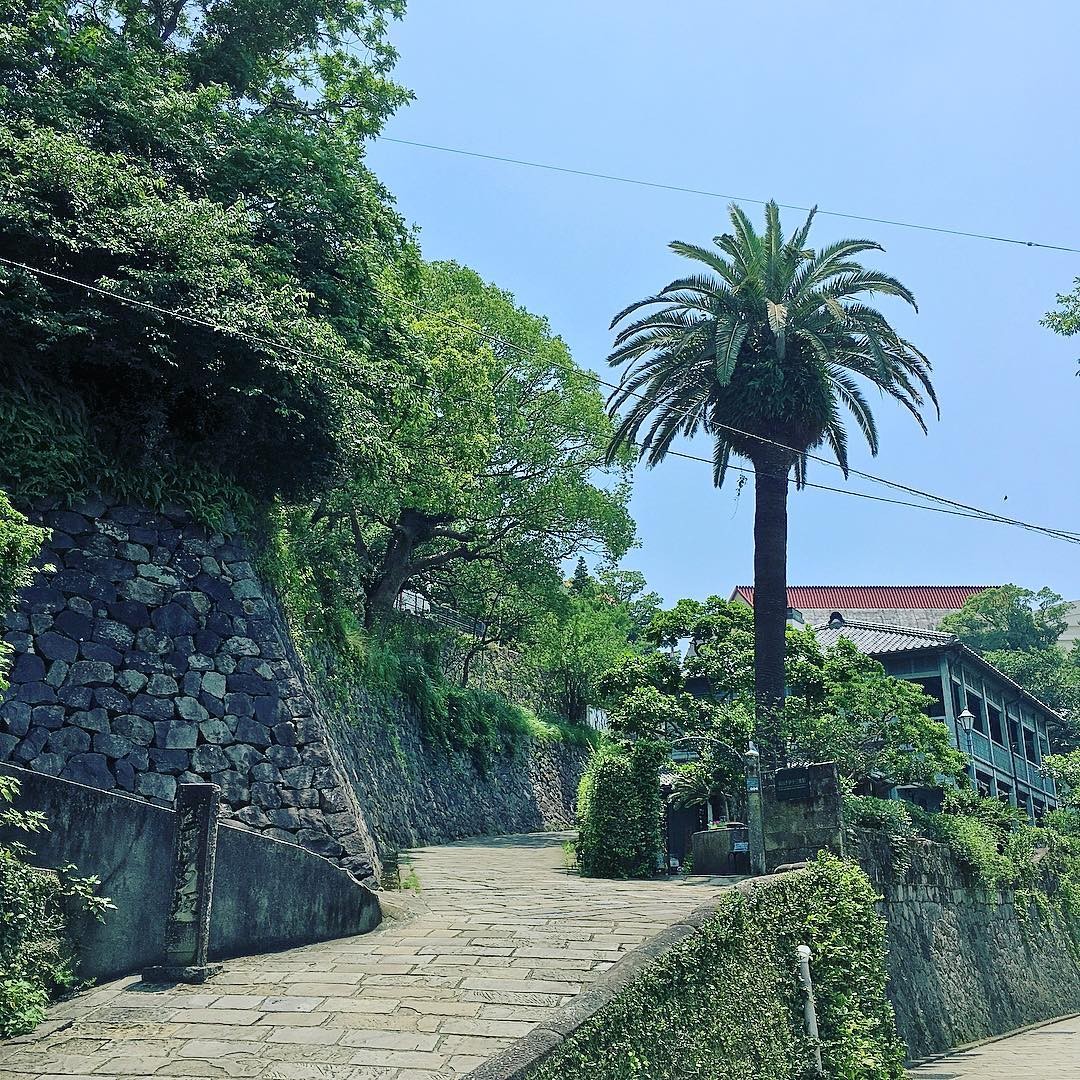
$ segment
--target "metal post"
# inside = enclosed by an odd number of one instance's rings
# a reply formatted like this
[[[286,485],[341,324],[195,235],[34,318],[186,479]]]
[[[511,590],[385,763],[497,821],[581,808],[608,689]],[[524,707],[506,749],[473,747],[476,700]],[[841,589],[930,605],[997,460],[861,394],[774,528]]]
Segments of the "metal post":
[[[750,865],[751,873],[758,876],[765,875],[764,833],[760,784],[760,755],[752,743],[744,756],[746,770],[747,818]]]
[[[165,962],[143,972],[143,980],[149,982],[182,982],[201,983],[218,972],[222,965],[208,962],[209,936],[220,800],[220,787],[210,783],[179,784],[177,788],[173,886],[170,906],[164,930]]]
[[[819,1076],[823,1074],[823,1069],[820,1040],[813,993],[813,987],[810,966],[811,950],[809,946],[803,945],[798,945],[796,950],[798,958],[801,981],[805,996],[804,1005],[804,1016],[808,1035],[812,1043],[815,1057],[816,1071]]]

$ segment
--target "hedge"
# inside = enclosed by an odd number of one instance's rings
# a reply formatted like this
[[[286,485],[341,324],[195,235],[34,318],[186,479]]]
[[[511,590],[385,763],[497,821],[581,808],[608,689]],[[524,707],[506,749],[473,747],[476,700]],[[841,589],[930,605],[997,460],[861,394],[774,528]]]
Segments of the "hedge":
[[[529,1074],[529,1080],[801,1080],[812,1074],[812,1048],[806,1035],[795,946],[806,943],[811,948],[825,1075],[833,1080],[902,1080],[904,1051],[886,995],[885,925],[874,909],[874,888],[860,868],[823,852],[808,868],[726,893],[716,913],[694,934],[654,961],[634,983],[566,1039],[549,1059]]]

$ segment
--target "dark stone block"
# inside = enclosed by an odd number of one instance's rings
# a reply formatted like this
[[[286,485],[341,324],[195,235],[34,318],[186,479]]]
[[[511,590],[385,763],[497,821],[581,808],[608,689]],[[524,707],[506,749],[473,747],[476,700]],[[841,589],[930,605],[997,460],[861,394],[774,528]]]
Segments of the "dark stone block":
[[[107,604],[115,601],[117,594],[116,587],[109,580],[84,570],[66,569],[57,573],[53,579],[53,586],[63,592],[101,601]]]
[[[25,653],[17,657],[11,671],[10,679],[12,683],[29,683],[38,682],[44,679],[45,671],[45,664],[41,657],[30,653]]]
[[[131,650],[125,657],[126,668],[142,674],[149,674],[162,671],[164,664],[160,657],[138,650]]]
[[[260,722],[272,727],[280,724],[287,715],[277,695],[273,694],[268,696],[255,699],[255,715]]]
[[[251,745],[243,744],[238,744],[227,747],[225,753],[235,769],[245,774],[250,771],[256,779],[274,779],[277,777],[271,777],[256,775],[256,771],[266,764],[263,760],[262,754]]]
[[[91,636],[93,624],[91,618],[68,608],[57,613],[54,619],[54,628],[75,641],[80,641]],[[64,659],[68,657],[59,657]]]
[[[202,682],[202,674],[197,671],[189,671],[182,679],[182,688],[184,694],[195,698],[200,693]]]
[[[119,588],[119,593],[124,599],[152,607],[156,607],[164,602],[166,593],[162,586],[141,578],[134,578],[123,583]]]
[[[115,779],[108,767],[107,761],[103,754],[92,753],[80,753],[70,759],[61,774],[64,778],[91,786],[108,790],[115,787]]]
[[[151,623],[159,632],[175,637],[181,635],[194,634],[199,628],[197,620],[179,604],[169,603],[151,613]]]
[[[54,529],[52,535],[49,541],[49,546],[53,551],[62,552],[72,549],[76,546],[75,540],[68,534]]]
[[[134,577],[136,572],[133,565],[121,558],[106,557],[91,555],[84,560],[83,566],[85,570],[106,581],[117,583]]]
[[[154,738],[155,732],[154,726],[147,719],[131,714],[125,714],[114,718],[111,722],[111,729],[113,733],[125,736],[134,743],[144,746],[150,745]]]
[[[173,776],[150,772],[141,774],[136,777],[135,788],[137,793],[151,799],[171,804],[175,798],[176,790],[176,781]]]
[[[59,700],[71,708],[77,710],[90,708],[92,700],[92,691],[90,687],[68,685],[61,688],[57,693]]]
[[[128,535],[129,539],[132,543],[141,545],[148,549],[157,545],[159,541],[159,535],[156,529],[143,526],[133,526],[128,529]]]
[[[68,755],[84,752],[90,748],[91,738],[87,732],[77,727],[67,726],[51,733],[47,741],[47,747],[52,752]]]
[[[0,720],[11,735],[21,737],[27,734],[30,726],[32,711],[31,706],[26,703],[13,700],[0,705]],[[61,708],[61,718],[64,713]],[[38,708],[50,708],[46,706]]]
[[[276,785],[266,782],[256,782],[251,785],[251,797],[253,803],[268,810],[280,808],[282,804],[280,792]]]
[[[171,652],[173,648],[173,642],[169,636],[151,628],[144,628],[139,630],[135,638],[135,644],[138,650],[161,657]]]
[[[94,704],[115,713],[127,713],[131,707],[131,701],[126,695],[111,687],[100,687],[94,691]]]
[[[38,636],[36,640],[36,648],[41,655],[51,660],[62,660],[70,663],[76,659],[78,652],[78,647],[75,641],[68,636],[54,631],[49,631]],[[68,614],[77,619],[83,619],[72,612],[62,612],[59,617]]]
[[[3,639],[15,652],[32,652],[34,645],[34,639],[32,634],[26,631],[10,631],[4,634]]]
[[[93,641],[82,641],[79,647],[80,657],[86,660],[102,662],[113,667],[119,666],[123,660],[122,654],[116,649],[108,645]]]
[[[76,661],[71,667],[68,677],[68,685],[90,685],[94,686],[111,685],[115,678],[115,671],[111,662],[92,660]]]
[[[265,755],[267,759],[283,770],[290,769],[300,765],[302,761],[300,753],[293,747],[274,745],[267,748]]]
[[[33,725],[43,727],[50,730],[57,730],[63,726],[66,716],[66,710],[60,705],[43,705],[33,707],[30,718]]]
[[[31,704],[54,704],[57,700],[57,694],[54,688],[43,682],[21,684],[17,689],[16,696],[17,700]]]
[[[134,632],[125,624],[116,620],[99,618],[94,624],[92,635],[94,641],[110,646],[121,651],[125,651],[133,646]]]
[[[226,713],[224,702],[220,699],[211,694],[200,691],[197,699],[202,706],[210,716],[218,718],[224,717]]]
[[[190,757],[189,751],[178,749],[149,748],[148,757],[153,767],[160,773],[179,774],[187,769]]]
[[[131,710],[134,714],[148,718],[152,720],[165,722],[173,718],[175,710],[171,699],[153,697],[146,694],[138,694],[133,701]]]
[[[236,738],[238,742],[250,744],[262,748],[270,747],[273,738],[268,727],[246,717],[241,717],[238,721],[235,733]]]
[[[136,775],[136,771],[134,767],[128,760],[123,759],[115,761],[113,767],[115,774],[116,782],[118,787],[127,792],[134,792],[135,788]]]
[[[65,595],[57,588],[43,584],[35,584],[22,591],[21,600],[27,610],[34,613],[56,613],[62,611],[66,604]]]
[[[317,853],[331,858],[342,854],[343,848],[340,842],[325,832],[310,829],[299,832],[296,836],[296,840],[302,846]]]
[[[0,761],[5,761],[10,759],[19,743],[19,738],[13,735],[0,732]]]
[[[221,636],[208,630],[201,630],[194,635],[194,644],[197,651],[202,654],[209,656],[213,656],[217,651],[220,646],[222,640]]]
[[[91,532],[93,528],[87,518],[71,511],[59,510],[50,512],[44,515],[45,522],[52,527],[72,536],[84,535]]]
[[[28,764],[42,752],[49,737],[50,732],[43,728],[32,728],[11,754],[14,760]]]
[[[194,749],[197,743],[199,733],[197,725],[184,721],[173,720],[155,723],[155,742],[157,746],[169,749]]]
[[[297,733],[295,727],[291,724],[287,722],[276,724],[272,729],[272,733],[276,742],[284,746],[295,747],[297,740]]]
[[[92,740],[93,749],[97,752],[103,754],[108,758],[123,758],[132,751],[133,745],[130,740],[123,736],[109,733],[97,733]]]
[[[70,718],[71,723],[91,731],[108,731],[110,726],[107,713],[104,709],[99,708],[73,713]]]
[[[191,767],[194,771],[204,774],[208,774],[229,770],[230,762],[225,753],[219,746],[208,744],[203,744],[194,749],[191,760]]]
[[[252,700],[248,695],[241,693],[227,693],[225,697],[225,705],[226,713],[240,717],[251,717],[254,713],[254,706]]]
[[[232,692],[240,692],[256,696],[264,696],[271,692],[272,684],[267,680],[255,675],[248,675],[237,672],[227,676],[227,689]]]
[[[150,625],[149,608],[144,604],[129,600],[119,600],[108,607],[110,617],[135,631]]]

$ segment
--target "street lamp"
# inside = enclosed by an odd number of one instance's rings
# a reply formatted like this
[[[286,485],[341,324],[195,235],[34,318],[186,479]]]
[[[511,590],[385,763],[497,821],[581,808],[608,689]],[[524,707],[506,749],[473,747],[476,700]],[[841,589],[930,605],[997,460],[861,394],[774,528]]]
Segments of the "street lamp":
[[[973,750],[972,729],[975,716],[967,707],[959,714],[957,719],[962,726],[966,736],[970,772],[973,783],[976,783],[976,776],[973,755]]]

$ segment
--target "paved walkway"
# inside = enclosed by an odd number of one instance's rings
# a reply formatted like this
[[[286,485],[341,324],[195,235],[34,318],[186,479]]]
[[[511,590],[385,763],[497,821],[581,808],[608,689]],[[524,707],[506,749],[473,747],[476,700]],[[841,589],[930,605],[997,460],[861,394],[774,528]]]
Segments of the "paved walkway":
[[[909,1071],[910,1080],[1077,1080],[1080,1076],[1080,1017],[1047,1025],[1033,1030],[945,1057]]]
[[[474,840],[415,852],[410,857],[422,889],[409,918],[389,920],[371,934],[230,962],[218,977],[201,987],[147,985],[132,977],[96,988],[54,1008],[34,1035],[0,1044],[0,1080],[89,1077],[232,1077],[268,1080],[429,1080],[468,1072],[530,1030],[644,940],[713,897],[718,886],[737,879],[690,878],[661,883],[589,881],[564,870],[561,834]]]

